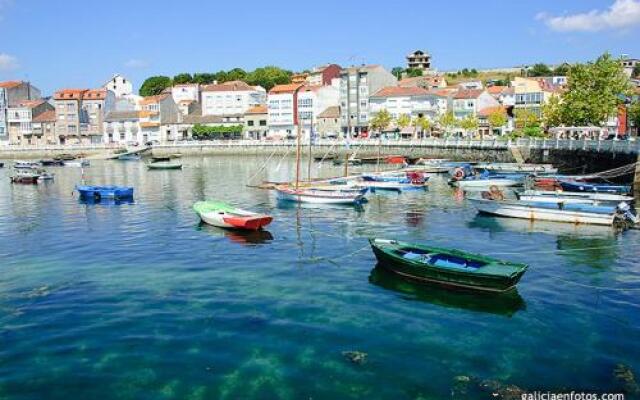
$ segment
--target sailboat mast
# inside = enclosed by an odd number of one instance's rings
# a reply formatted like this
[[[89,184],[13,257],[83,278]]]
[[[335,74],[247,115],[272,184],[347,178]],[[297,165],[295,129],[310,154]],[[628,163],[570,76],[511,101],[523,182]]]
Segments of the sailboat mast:
[[[299,112],[297,112],[297,118],[298,122],[297,127],[296,150],[296,166],[295,185],[295,189],[298,190],[299,188],[300,175],[301,141],[301,128],[300,126],[301,122],[299,116]]]
[[[312,156],[313,134],[313,107],[312,107],[310,123],[309,138],[308,162],[307,171],[307,177],[308,181],[311,181],[311,164]]]

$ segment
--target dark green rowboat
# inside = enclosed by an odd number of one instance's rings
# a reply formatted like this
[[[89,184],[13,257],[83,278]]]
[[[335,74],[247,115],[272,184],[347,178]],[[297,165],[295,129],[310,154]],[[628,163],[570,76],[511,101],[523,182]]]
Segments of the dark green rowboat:
[[[503,261],[477,254],[457,250],[414,244],[392,240],[376,239],[369,239],[370,243],[377,259],[381,266],[397,274],[414,280],[469,289],[496,292],[502,292],[513,289],[527,269],[526,264]]]

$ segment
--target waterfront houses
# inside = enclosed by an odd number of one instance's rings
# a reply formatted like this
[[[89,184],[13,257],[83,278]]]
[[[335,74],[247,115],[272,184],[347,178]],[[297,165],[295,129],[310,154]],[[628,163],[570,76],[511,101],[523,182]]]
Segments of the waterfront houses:
[[[298,91],[304,86],[301,84],[293,83],[274,86],[269,92],[267,98],[268,122],[270,136],[278,138],[290,137],[296,134],[296,130],[298,123]]]
[[[56,125],[56,133],[61,144],[97,144],[102,142],[104,117],[115,105],[115,96],[112,91],[104,89],[63,89],[55,92],[53,99],[57,118]]]
[[[35,132],[33,127],[34,119],[45,113],[49,113],[55,110],[53,106],[43,99],[27,100],[13,105],[7,108],[7,126],[9,134],[9,143],[16,145],[34,145],[39,144],[41,145],[48,144],[51,138],[44,137],[44,132]]]
[[[413,118],[424,117],[432,121],[436,121],[438,117],[446,112],[447,108],[447,97],[435,91],[430,91],[417,86],[407,87],[397,87],[394,86],[382,88],[370,97],[371,109],[371,114],[373,115],[384,109],[388,111],[394,119],[402,115],[408,115]]]
[[[317,136],[319,115],[329,107],[338,105],[339,99],[339,89],[333,86],[314,86],[308,85],[300,88],[298,92],[298,100],[297,100],[300,128],[303,138],[308,139],[313,131]]]
[[[486,108],[498,106],[501,104],[484,89],[461,89],[453,95],[452,108],[453,113],[456,119],[463,119],[469,116],[477,116],[479,111]]]
[[[0,83],[0,143],[9,143],[9,132],[7,122],[7,109],[11,106],[23,101],[34,100],[39,99],[41,96],[40,90],[35,87],[28,82],[22,81],[5,81]]]
[[[142,139],[141,143],[146,143],[150,142],[157,143],[162,143],[179,139],[183,139],[188,137],[188,127],[182,126],[183,119],[177,105],[170,93],[163,93],[159,95],[145,97],[140,101],[141,110],[138,115],[141,117],[139,121]]]
[[[202,89],[202,115],[220,115],[218,116],[243,114],[248,110],[253,107],[265,105],[267,95],[265,89],[259,86],[252,86],[242,81],[231,81],[220,84],[205,85]]]
[[[245,137],[249,139],[262,139],[266,137],[268,133],[268,111],[266,105],[258,105],[260,106],[255,106],[247,110],[244,116],[245,132]]]
[[[336,105],[337,106],[331,106],[327,108],[318,115],[317,120],[317,133],[320,138],[337,138],[341,129],[340,122],[340,107]]]
[[[56,116],[55,109],[52,109],[39,114],[39,115],[33,117],[32,122],[32,135],[30,145],[58,145],[59,141],[56,135],[55,127],[56,121]]]
[[[341,121],[342,132],[351,136],[367,132],[369,128],[370,114],[370,96],[382,88],[397,85],[397,80],[395,76],[379,65],[368,65],[366,66],[352,67],[343,69],[340,74],[340,99]]]
[[[103,142],[108,144],[115,143],[127,145],[128,144],[143,144],[146,142],[143,137],[140,122],[141,116],[140,118],[141,111],[133,110],[126,111],[113,111],[106,115],[104,122],[104,131]]]

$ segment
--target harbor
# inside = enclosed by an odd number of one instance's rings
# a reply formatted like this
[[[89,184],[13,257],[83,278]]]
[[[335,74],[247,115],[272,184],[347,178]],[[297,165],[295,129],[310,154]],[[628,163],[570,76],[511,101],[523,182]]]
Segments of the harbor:
[[[84,167],[46,167],[56,179],[31,185],[9,183],[13,163],[8,159],[0,173],[0,253],[5,262],[0,283],[3,287],[0,371],[5,377],[0,390],[25,399],[47,392],[49,398],[62,398],[70,391],[84,398],[365,398],[447,398],[466,384],[468,394],[488,383],[521,390],[596,387],[613,392],[622,390],[614,371],[637,368],[640,353],[634,339],[640,334],[637,303],[639,231],[608,226],[503,218],[480,213],[471,200],[481,195],[450,186],[451,173],[428,174],[426,190],[368,192],[366,204],[351,206],[282,201],[276,192],[252,186],[259,182],[292,182],[297,166],[292,156],[224,156],[180,157],[181,169],[149,170],[149,155],[139,160],[93,160]],[[515,287],[503,293],[481,293],[409,280],[379,265],[369,243],[372,237],[458,250],[528,266]],[[192,207],[197,201],[214,199],[273,218],[262,230],[246,231],[220,228],[203,223]],[[75,190],[83,180],[88,185],[112,185],[135,188],[131,199],[82,199]],[[314,161],[309,168],[313,179],[343,176],[345,165]],[[377,176],[376,165],[349,166],[349,174]],[[386,170],[398,170],[398,164],[379,165],[383,177]],[[307,164],[303,158],[300,176],[306,182]],[[55,384],[61,380],[74,382],[64,388]],[[82,369],[84,380],[71,379]],[[504,195],[516,199],[507,187]]]

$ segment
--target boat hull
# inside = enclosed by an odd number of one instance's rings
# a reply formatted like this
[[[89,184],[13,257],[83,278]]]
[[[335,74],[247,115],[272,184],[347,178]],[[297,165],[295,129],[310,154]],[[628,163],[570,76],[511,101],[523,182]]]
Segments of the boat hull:
[[[182,164],[178,163],[172,163],[154,162],[156,163],[147,164],[147,168],[151,170],[175,170],[182,169]]]
[[[292,189],[276,189],[280,200],[286,201],[307,203],[320,204],[337,204],[350,205],[359,204],[364,201],[364,194],[358,193],[340,193],[340,191],[333,192],[327,191],[313,191],[301,189],[297,191]]]
[[[581,192],[603,193],[618,194],[626,194],[630,192],[630,186],[618,185],[592,184],[583,182],[576,182],[560,181],[560,185],[564,191]]]
[[[610,203],[616,203],[625,202],[629,203],[634,201],[634,197],[613,194],[601,193],[574,192],[558,191],[525,191],[525,192],[517,194],[519,200],[523,201],[538,202],[563,203],[567,204],[576,203],[580,203],[589,204],[597,202]]]
[[[247,230],[259,230],[271,223],[273,219],[271,216],[244,210],[219,202],[197,202],[193,207],[196,212],[204,223],[221,228]]]
[[[462,188],[487,188],[493,186],[504,187],[508,187],[521,186],[522,182],[518,180],[512,179],[475,179],[471,180],[465,180],[453,181],[451,185]]]
[[[467,199],[482,213],[506,217],[533,220],[560,222],[579,224],[608,225],[613,225],[615,218],[614,214],[597,213],[574,211],[570,211],[559,209],[547,208],[543,208],[525,204],[519,204],[515,202],[509,202],[479,199]]]
[[[370,243],[379,265],[387,270],[405,278],[420,282],[440,285],[457,288],[477,291],[496,292],[505,292],[514,289],[526,270],[526,266],[522,265],[512,273],[505,275],[496,275],[477,273],[472,273],[424,266],[398,256],[394,256],[392,252],[377,244],[377,240],[370,240]]]

